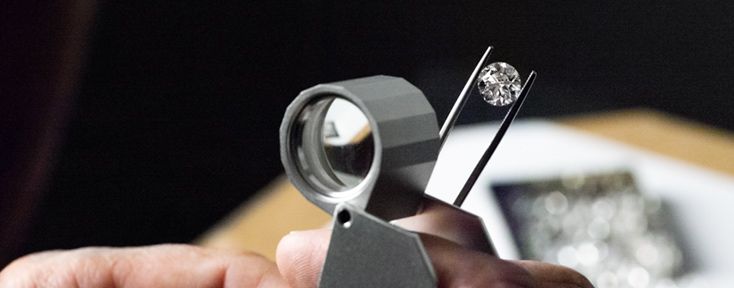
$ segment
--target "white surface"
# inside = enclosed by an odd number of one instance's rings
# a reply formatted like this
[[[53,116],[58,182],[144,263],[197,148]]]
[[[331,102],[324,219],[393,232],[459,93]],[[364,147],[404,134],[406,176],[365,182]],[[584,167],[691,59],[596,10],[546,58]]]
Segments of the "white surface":
[[[608,171],[623,168],[631,170],[643,194],[658,196],[670,206],[672,214],[676,216],[672,221],[684,234],[681,240],[694,265],[694,273],[707,280],[711,287],[734,287],[734,177],[702,168],[680,161],[543,121],[520,121],[513,124],[464,204],[464,208],[482,217],[501,257],[506,258],[517,258],[518,253],[502,215],[489,191],[490,181],[502,182],[554,177],[569,173],[588,173]],[[427,190],[429,194],[451,203],[496,131],[497,125],[462,126],[452,132],[440,156]]]

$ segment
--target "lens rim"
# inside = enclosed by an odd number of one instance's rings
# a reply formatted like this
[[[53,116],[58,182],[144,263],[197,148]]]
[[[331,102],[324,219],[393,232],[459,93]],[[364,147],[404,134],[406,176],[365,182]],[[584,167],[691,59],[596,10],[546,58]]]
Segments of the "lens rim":
[[[311,186],[315,192],[333,200],[341,201],[350,198],[361,191],[357,187],[367,180],[377,160],[375,150],[375,137],[372,138],[373,146],[372,156],[368,171],[356,185],[345,184],[335,173],[330,160],[324,148],[323,133],[323,128],[325,117],[335,100],[343,100],[359,109],[367,121],[369,127],[373,132],[373,125],[364,111],[356,104],[348,99],[336,94],[324,93],[315,95],[309,101],[304,103],[291,126],[288,142],[291,156],[294,161],[297,171],[301,178]]]
[[[306,95],[302,94],[288,107],[286,118],[291,120],[286,122],[287,128],[285,143],[287,148],[285,157],[280,157],[290,161],[284,161],[284,166],[292,181],[309,200],[336,204],[354,199],[372,188],[379,169],[382,155],[380,149],[380,139],[378,135],[376,121],[367,111],[367,107],[358,98],[337,89],[326,89],[326,91]],[[357,107],[364,115],[372,132],[374,151],[369,170],[359,184],[352,186],[341,185],[336,182],[337,176],[333,174],[332,169],[324,169],[330,164],[323,149],[322,130],[324,118],[330,105],[335,99],[342,99]],[[308,164],[316,166],[308,169]]]

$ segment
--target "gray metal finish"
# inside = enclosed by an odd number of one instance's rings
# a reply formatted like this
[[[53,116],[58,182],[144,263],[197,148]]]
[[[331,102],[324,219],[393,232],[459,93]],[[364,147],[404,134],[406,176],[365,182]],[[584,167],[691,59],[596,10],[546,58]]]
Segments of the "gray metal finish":
[[[329,213],[333,213],[336,206],[341,203],[348,203],[382,219],[390,220],[414,215],[420,206],[425,188],[437,158],[440,143],[437,122],[434,110],[420,90],[402,78],[386,76],[374,76],[327,84],[320,84],[304,91],[288,106],[280,130],[280,147],[281,159],[290,180],[307,199]],[[307,115],[301,115],[305,107],[325,97],[338,97],[349,101],[360,109],[368,119],[374,140],[374,155],[370,170],[361,183],[344,191],[330,191],[327,185],[314,184],[313,180],[307,179],[299,165],[297,152],[292,143],[298,143],[305,134],[299,127],[297,121]]]
[[[348,204],[341,204],[336,209],[331,240],[320,280],[319,287],[323,288],[338,287],[403,287],[407,288],[416,287],[437,287],[437,278],[429,258],[417,234],[399,228],[366,213]]]

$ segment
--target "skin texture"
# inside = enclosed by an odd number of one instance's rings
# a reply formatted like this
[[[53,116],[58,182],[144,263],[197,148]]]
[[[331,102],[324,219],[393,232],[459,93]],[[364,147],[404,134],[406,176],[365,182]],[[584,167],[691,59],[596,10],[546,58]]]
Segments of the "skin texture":
[[[280,241],[277,252],[277,264],[255,254],[216,250],[187,245],[175,245],[171,244],[128,248],[86,248],[62,251],[51,251],[32,254],[18,259],[0,272],[0,288],[11,287],[316,287],[331,233],[328,228],[289,233]],[[490,255],[465,248],[460,244],[465,237],[439,237],[434,235],[445,235],[447,211],[439,205],[429,207],[419,215],[395,223],[419,232],[438,275],[439,287],[593,287],[588,280],[578,273],[565,267],[532,261],[506,261]],[[435,229],[444,229],[437,233]]]

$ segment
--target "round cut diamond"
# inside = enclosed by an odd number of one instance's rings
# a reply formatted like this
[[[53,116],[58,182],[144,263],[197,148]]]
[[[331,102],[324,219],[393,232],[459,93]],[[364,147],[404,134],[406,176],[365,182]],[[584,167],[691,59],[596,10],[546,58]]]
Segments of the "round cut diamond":
[[[508,64],[503,62],[495,62],[483,68],[478,77],[477,82],[477,86],[480,92],[483,96],[484,101],[494,106],[504,106],[512,103],[517,99],[522,88],[522,81],[519,74],[515,68]]]

